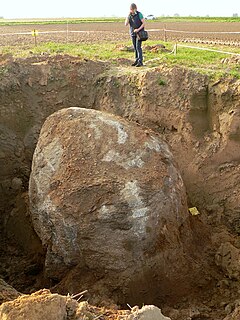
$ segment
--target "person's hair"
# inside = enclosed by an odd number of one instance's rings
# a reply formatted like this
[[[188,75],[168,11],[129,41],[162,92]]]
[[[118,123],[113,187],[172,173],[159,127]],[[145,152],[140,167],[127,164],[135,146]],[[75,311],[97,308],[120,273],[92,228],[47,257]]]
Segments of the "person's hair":
[[[133,3],[130,5],[130,9],[135,10],[137,10],[137,7],[135,3]]]

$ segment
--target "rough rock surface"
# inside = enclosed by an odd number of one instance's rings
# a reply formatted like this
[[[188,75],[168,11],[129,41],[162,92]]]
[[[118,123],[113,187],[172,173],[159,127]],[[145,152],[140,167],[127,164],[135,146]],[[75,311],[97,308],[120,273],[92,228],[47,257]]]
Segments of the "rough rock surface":
[[[0,219],[4,218],[14,205],[15,197],[23,190],[27,189],[31,166],[32,156],[38,137],[41,127],[47,116],[65,106],[79,106],[90,108],[93,104],[95,97],[89,93],[89,89],[97,76],[106,68],[106,64],[89,61],[81,61],[77,58],[65,56],[64,58],[58,56],[50,60],[55,61],[54,66],[42,57],[31,59],[22,60],[17,64],[11,57],[10,59],[0,55],[0,64],[3,71],[0,75],[0,165],[1,169],[0,174]],[[55,73],[58,68],[62,71],[61,77]],[[83,98],[79,99],[78,93],[81,93]],[[57,78],[57,87],[53,84]],[[4,65],[5,58],[9,62]],[[71,85],[71,91],[67,86]]]
[[[140,309],[137,307],[132,310],[132,314],[128,317],[128,320],[172,320],[168,317],[165,317],[162,313],[160,309],[155,306],[151,305],[146,305],[148,306],[145,306]]]
[[[240,319],[240,307],[239,307],[235,309],[232,314],[231,314],[224,318],[224,320],[236,320]]]
[[[4,280],[0,279],[0,304],[5,302],[10,301],[15,299],[21,295],[21,293],[20,293],[11,286],[7,284]]]
[[[227,241],[226,243],[222,243],[217,252],[215,257],[215,261],[218,266],[221,267],[225,274],[231,279],[240,280],[240,250]]]
[[[167,145],[158,135],[126,121],[121,118],[97,111],[78,108],[69,108],[60,111],[50,116],[43,126],[35,152],[30,180],[30,192],[31,211],[34,227],[47,251],[45,263],[46,276],[60,280],[71,267],[78,265],[79,272],[87,268],[99,278],[107,278],[113,287],[119,285],[120,276],[125,286],[139,277],[139,287],[153,284],[159,278],[164,284],[164,278],[180,280],[183,275],[188,272],[187,257],[181,237],[190,239],[191,235],[188,219],[188,214],[184,184]]]

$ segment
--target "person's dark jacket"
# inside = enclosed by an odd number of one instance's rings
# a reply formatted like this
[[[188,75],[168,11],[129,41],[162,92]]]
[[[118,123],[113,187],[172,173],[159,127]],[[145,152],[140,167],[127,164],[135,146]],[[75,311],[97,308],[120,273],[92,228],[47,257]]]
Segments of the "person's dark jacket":
[[[134,33],[134,29],[138,29],[142,24],[141,18],[142,19],[143,19],[143,15],[139,12],[137,10],[135,14],[130,14],[128,18],[129,19],[130,31],[131,36],[136,36],[136,33]]]

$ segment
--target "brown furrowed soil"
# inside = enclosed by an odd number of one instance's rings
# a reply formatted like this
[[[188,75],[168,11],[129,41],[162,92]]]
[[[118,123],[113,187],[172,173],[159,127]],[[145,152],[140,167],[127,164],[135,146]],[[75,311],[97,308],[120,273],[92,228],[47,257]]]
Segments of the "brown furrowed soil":
[[[40,25],[42,24],[30,25],[0,26],[0,46],[9,46],[28,45],[33,43],[31,31],[35,29],[40,33],[37,38],[38,42],[79,43],[110,41],[116,42],[125,40],[129,40],[128,28],[121,22],[103,22],[99,23],[60,24],[52,24]],[[170,22],[166,23],[160,22],[152,22],[146,21],[146,29],[149,30],[150,39],[164,41],[164,33],[163,29],[170,30],[166,32],[166,41],[178,41],[211,43],[232,45],[236,46],[240,46],[240,22],[231,23],[225,22]],[[17,33],[29,33],[27,34],[15,34]]]

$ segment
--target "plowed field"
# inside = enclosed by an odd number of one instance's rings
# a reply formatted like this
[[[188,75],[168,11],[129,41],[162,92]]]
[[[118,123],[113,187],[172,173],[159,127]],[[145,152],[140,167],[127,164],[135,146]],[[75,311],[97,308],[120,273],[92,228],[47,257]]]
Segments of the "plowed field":
[[[76,43],[110,41],[117,42],[129,39],[128,29],[122,22],[102,22],[99,23],[59,24],[47,24],[4,26],[0,26],[0,46],[12,45],[16,46],[21,45],[28,45],[33,43],[33,38],[30,32],[34,29],[38,30],[37,42],[43,42]],[[161,22],[151,22],[147,21],[146,29],[149,29],[150,39],[164,41],[164,35],[163,29],[172,30],[166,32],[166,39],[170,41],[176,41],[197,42],[223,44],[240,46],[240,22],[231,23],[227,22],[169,22],[165,24]],[[27,34],[18,34],[20,33],[29,33]]]

